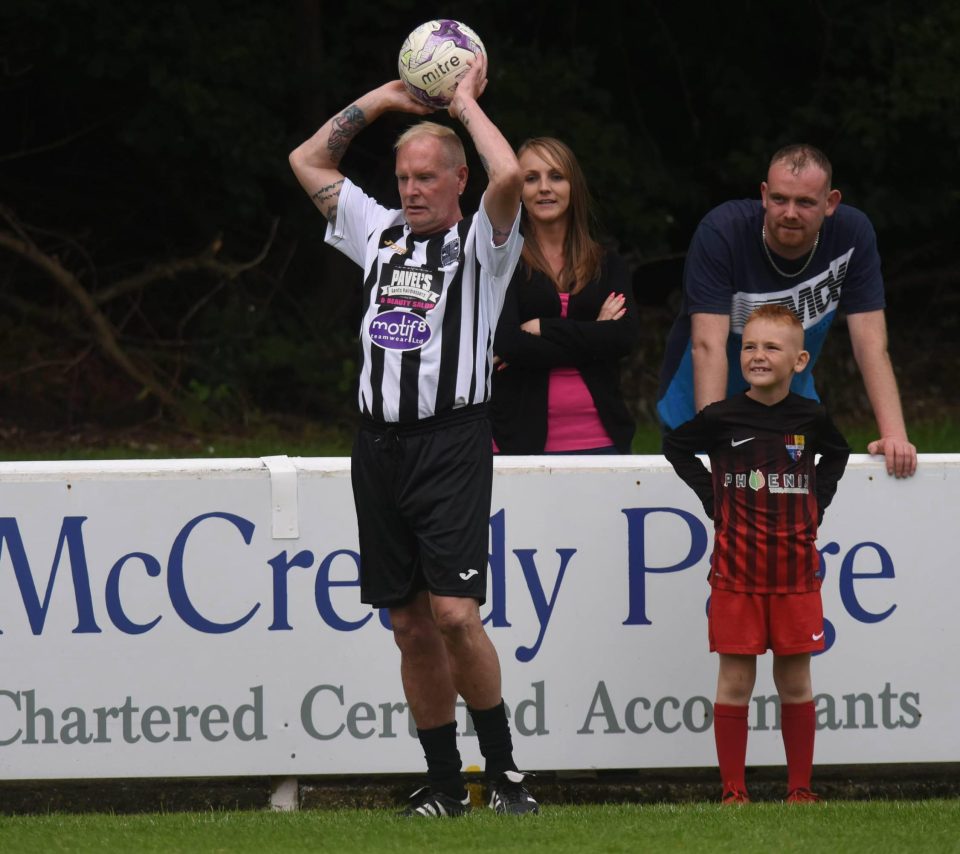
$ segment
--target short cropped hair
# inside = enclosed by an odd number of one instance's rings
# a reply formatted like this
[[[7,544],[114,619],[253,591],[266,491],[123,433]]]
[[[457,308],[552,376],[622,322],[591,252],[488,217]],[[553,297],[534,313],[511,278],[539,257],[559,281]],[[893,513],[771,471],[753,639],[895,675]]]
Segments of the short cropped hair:
[[[827,189],[832,188],[832,164],[826,155],[819,149],[811,145],[803,143],[786,145],[775,152],[769,163],[769,167],[780,162],[785,162],[792,174],[797,175],[811,165],[819,167],[827,175]]]
[[[790,308],[784,305],[776,303],[767,303],[757,307],[748,316],[744,326],[755,320],[767,320],[797,328],[803,336],[803,325],[797,314]]]
[[[394,144],[394,151],[416,138],[426,135],[439,139],[447,156],[447,164],[452,168],[457,168],[466,164],[465,150],[462,141],[452,128],[430,121],[422,121],[407,128],[397,139]]]

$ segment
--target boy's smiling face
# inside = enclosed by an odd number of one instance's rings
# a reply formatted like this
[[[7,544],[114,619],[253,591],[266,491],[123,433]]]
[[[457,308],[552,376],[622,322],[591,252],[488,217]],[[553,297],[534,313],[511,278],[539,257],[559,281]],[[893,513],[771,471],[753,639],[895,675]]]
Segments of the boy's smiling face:
[[[766,318],[755,318],[747,323],[743,331],[740,359],[741,368],[744,378],[750,386],[749,396],[765,402],[775,402],[787,395],[794,374],[802,372],[809,361],[809,353],[803,349],[803,329],[797,325]]]

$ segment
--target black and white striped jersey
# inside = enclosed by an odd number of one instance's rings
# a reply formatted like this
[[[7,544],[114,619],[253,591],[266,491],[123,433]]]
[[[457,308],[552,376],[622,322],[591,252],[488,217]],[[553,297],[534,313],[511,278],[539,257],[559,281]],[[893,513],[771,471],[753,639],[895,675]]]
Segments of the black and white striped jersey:
[[[361,266],[364,272],[360,349],[359,404],[362,414],[382,422],[412,422],[489,399],[492,364],[492,340],[509,281],[520,257],[519,208],[509,239],[499,247],[493,244],[492,227],[481,202],[479,210],[440,234],[414,235],[404,221],[402,211],[384,208],[347,179],[341,187],[335,224],[328,224],[325,241]]]

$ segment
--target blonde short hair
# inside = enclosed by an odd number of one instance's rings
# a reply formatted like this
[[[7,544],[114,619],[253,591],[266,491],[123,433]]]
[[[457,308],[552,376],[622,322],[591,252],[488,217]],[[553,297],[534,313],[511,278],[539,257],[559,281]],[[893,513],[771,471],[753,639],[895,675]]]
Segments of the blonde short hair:
[[[455,168],[466,165],[466,156],[463,144],[459,137],[453,129],[435,122],[423,121],[408,127],[397,139],[394,144],[394,151],[398,151],[402,146],[416,138],[427,135],[435,137],[440,141],[447,156],[448,166]]]
[[[803,324],[796,312],[787,306],[777,303],[768,303],[760,305],[751,312],[744,324],[744,328],[754,320],[767,320],[787,326],[799,331],[801,343],[804,339],[805,335]]]

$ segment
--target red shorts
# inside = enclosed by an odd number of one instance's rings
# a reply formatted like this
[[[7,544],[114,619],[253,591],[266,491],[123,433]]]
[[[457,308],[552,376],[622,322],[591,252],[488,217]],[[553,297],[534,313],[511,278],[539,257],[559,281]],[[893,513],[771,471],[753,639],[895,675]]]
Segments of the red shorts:
[[[743,593],[714,588],[712,592],[709,607],[708,626],[710,651],[727,654],[760,655],[771,649],[775,655],[789,655],[822,651],[825,647],[823,613],[820,591],[804,593],[774,594]]]

